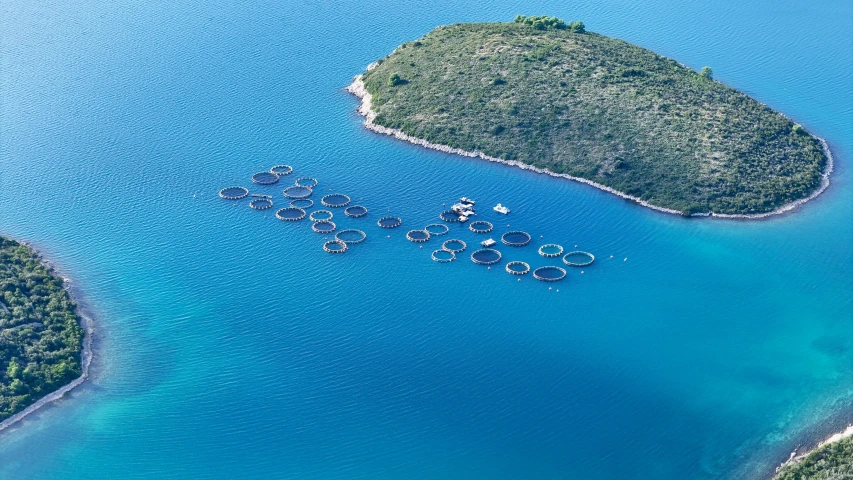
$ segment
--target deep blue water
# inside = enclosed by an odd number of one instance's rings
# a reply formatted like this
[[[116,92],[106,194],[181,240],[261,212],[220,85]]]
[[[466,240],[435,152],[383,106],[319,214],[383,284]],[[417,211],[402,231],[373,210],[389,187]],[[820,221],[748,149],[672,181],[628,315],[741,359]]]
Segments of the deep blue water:
[[[756,478],[769,472],[798,444],[826,433],[853,412],[853,193],[849,163],[853,149],[853,11],[849,1],[545,2],[292,2],[72,2],[0,2],[0,233],[35,242],[70,275],[99,326],[94,380],[68,398],[0,437],[0,478],[508,478],[683,479]],[[656,213],[582,185],[410,146],[363,130],[353,97],[340,90],[370,62],[439,25],[460,21],[507,21],[520,12],[584,20],[588,29],[645,46],[697,69],[711,64],[718,79],[778,109],[829,141],[837,157],[833,185],[823,196],[793,214],[758,222],[691,220]],[[295,167],[292,176],[318,177],[317,195],[341,191],[371,210],[363,219],[347,219],[336,209],[339,228],[362,228],[370,237],[343,255],[327,255],[306,220],[297,225],[274,219],[284,184],[252,189],[274,194],[275,209],[259,212],[217,198],[220,187],[250,184],[249,175],[282,162]],[[460,226],[420,247],[404,239],[406,230],[436,222],[439,211],[464,194],[487,206],[501,201],[514,211],[506,218],[480,208],[498,236],[510,227],[532,233],[532,245],[516,249],[497,243],[505,259],[490,269],[469,262],[479,236]],[[592,251],[597,263],[553,285],[504,273],[505,261],[525,260],[534,268],[559,262],[535,254],[544,242]],[[428,256],[443,240],[456,237],[470,243],[457,262],[439,265]],[[385,231],[374,224],[383,214],[403,217],[403,227]]]

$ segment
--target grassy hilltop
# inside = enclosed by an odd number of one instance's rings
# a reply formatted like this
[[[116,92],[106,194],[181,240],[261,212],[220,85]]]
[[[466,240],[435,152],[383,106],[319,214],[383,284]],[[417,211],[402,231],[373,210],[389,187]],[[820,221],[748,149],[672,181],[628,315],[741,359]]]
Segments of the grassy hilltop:
[[[376,123],[428,141],[529,164],[603,184],[656,205],[688,213],[754,214],[767,212],[807,196],[819,187],[827,159],[818,140],[787,118],[742,93],[713,80],[710,68],[699,73],[646,49],[587,31],[581,22],[566,23],[553,17],[519,17],[512,23],[457,24],[439,27],[417,41],[405,43],[362,77],[371,96]]]

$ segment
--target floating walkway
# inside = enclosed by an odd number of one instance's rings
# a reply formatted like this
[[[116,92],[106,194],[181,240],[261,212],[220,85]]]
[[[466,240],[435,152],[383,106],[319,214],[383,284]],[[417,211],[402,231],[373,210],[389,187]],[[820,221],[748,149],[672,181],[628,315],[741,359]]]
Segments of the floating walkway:
[[[493,229],[493,224],[487,221],[479,220],[472,222],[469,226],[469,230],[475,233],[482,234],[491,232]]]
[[[449,231],[449,226],[442,224],[430,224],[423,229],[428,232],[432,236],[441,236],[447,234]]]
[[[441,212],[439,216],[444,221],[450,223],[459,222],[460,216],[455,212],[451,210],[446,210],[448,211]]]
[[[224,188],[219,192],[219,196],[224,199],[229,200],[238,200],[246,197],[249,195],[249,191],[245,187],[237,186],[230,186]]]
[[[448,263],[456,260],[456,256],[454,252],[444,249],[440,249],[432,252],[431,256],[433,261],[440,263]]]
[[[301,220],[305,218],[306,214],[305,210],[295,207],[287,207],[278,210],[275,215],[279,220],[286,221],[297,221]]]
[[[309,187],[296,185],[285,188],[282,193],[285,197],[293,199],[303,199],[308,197],[313,194],[313,190]]]
[[[251,176],[252,183],[253,182],[260,185],[271,185],[276,183],[279,181],[279,177],[277,174],[266,171],[264,172],[259,172]]]
[[[398,217],[394,216],[386,216],[388,217],[383,217],[378,220],[377,224],[382,228],[390,229],[399,227],[402,223],[402,219]]]
[[[554,266],[546,266],[535,269],[533,272],[533,276],[538,280],[548,282],[561,281],[566,275],[566,270],[562,268]]]
[[[501,238],[502,243],[514,247],[519,247],[527,245],[531,241],[531,237],[528,233],[521,231],[509,231],[511,232],[504,233]]]
[[[530,266],[526,262],[520,261],[512,261],[506,264],[506,271],[512,275],[518,275],[518,276],[527,274],[530,270]]]
[[[422,243],[428,241],[430,238],[430,233],[425,230],[412,230],[406,233],[406,238],[410,241],[416,243]]]
[[[307,209],[313,207],[314,203],[313,200],[307,199],[295,199],[290,202],[290,206],[296,208]]]
[[[501,260],[502,256],[498,250],[487,248],[474,251],[471,256],[471,260],[475,263],[483,265],[491,265],[497,263]]]
[[[308,177],[301,177],[296,179],[295,186],[305,187],[314,189],[313,188],[317,186],[319,182],[316,178]]]
[[[249,205],[252,209],[259,210],[265,210],[270,208],[274,205],[271,199],[266,197],[256,198],[250,201]]]
[[[345,215],[352,218],[357,218],[365,216],[368,212],[368,209],[366,207],[359,205],[354,205],[347,207],[344,211]]]
[[[327,195],[321,198],[321,202],[324,206],[332,208],[342,208],[348,205],[351,200],[349,196],[342,194],[336,194]]]
[[[280,177],[282,176],[289,175],[293,170],[292,166],[286,165],[276,165],[271,167],[269,171],[274,174]]]
[[[562,259],[565,264],[572,267],[584,267],[592,264],[595,259],[594,255],[588,252],[582,251],[574,251],[566,254]]]
[[[325,234],[333,232],[336,228],[336,226],[333,222],[326,220],[316,221],[312,226],[312,230],[317,233],[321,233]]]
[[[453,253],[458,253],[463,251],[468,247],[464,241],[457,239],[451,239],[446,241],[442,245],[442,249],[446,250]]]
[[[546,244],[541,246],[538,250],[539,255],[548,258],[559,257],[563,252],[563,247],[559,245],[555,244]]]
[[[316,210],[309,215],[309,219],[314,222],[323,221],[330,221],[333,217],[333,212],[326,210]]]
[[[354,229],[346,229],[338,232],[335,236],[335,240],[342,242],[348,245],[353,244],[357,244],[361,243],[365,241],[367,237],[366,233],[360,230]]]
[[[348,248],[346,243],[342,241],[336,240],[331,240],[333,241],[328,241],[323,244],[323,248],[326,252],[331,253],[342,253],[346,252],[347,248]]]

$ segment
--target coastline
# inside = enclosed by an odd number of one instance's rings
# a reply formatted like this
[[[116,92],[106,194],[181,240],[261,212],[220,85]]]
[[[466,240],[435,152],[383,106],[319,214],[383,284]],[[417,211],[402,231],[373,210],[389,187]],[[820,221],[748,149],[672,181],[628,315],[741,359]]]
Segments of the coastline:
[[[789,458],[778,466],[777,466],[773,475],[774,476],[787,466],[799,463],[809,455],[812,453],[825,446],[845,439],[853,436],[853,424],[848,424],[845,429],[834,433],[820,441],[812,447],[801,453],[798,453],[800,446],[798,446],[790,453]]]
[[[507,160],[490,156],[478,151],[468,151],[446,145],[432,143],[424,139],[411,136],[398,129],[394,129],[375,124],[376,113],[372,109],[372,96],[366,89],[361,74],[354,76],[353,82],[344,89],[362,100],[357,110],[361,116],[365,116],[364,127],[377,133],[388,135],[423,147],[467,157],[478,158],[550,176],[568,179],[585,184],[659,212],[683,216],[681,211],[655,205],[639,198],[587,179],[553,172],[514,160]],[[786,204],[772,211],[758,214],[720,214],[711,212],[693,214],[689,217],[711,217],[725,219],[762,219],[789,212],[822,194],[830,185],[829,177],[834,167],[834,160],[827,142],[822,138],[816,137],[820,142],[827,159],[827,163],[821,175],[821,185],[807,197]],[[374,62],[367,66],[367,71],[372,70],[378,64]]]
[[[68,393],[86,382],[90,375],[90,367],[94,357],[94,322],[92,318],[78,302],[72,286],[72,280],[68,277],[60,274],[53,262],[45,258],[41,250],[37,249],[30,242],[14,239],[18,242],[27,246],[33,250],[38,258],[55,274],[63,278],[63,287],[68,293],[71,300],[77,305],[76,312],[80,319],[81,326],[84,330],[83,349],[81,353],[81,375],[77,378],[55,391],[44,396],[23,410],[0,422],[0,434],[45,407],[62,398]]]

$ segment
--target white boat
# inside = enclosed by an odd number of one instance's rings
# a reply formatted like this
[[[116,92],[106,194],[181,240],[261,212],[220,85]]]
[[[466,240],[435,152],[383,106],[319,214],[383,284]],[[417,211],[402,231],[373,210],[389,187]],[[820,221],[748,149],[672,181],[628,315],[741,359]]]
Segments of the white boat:
[[[461,197],[460,200],[460,202],[468,204],[473,205],[476,203],[475,201],[467,197]]]
[[[481,244],[483,247],[488,248],[493,246],[497,243],[496,242],[494,239],[490,238],[489,239],[482,241]]]
[[[459,222],[463,223],[468,221],[468,217],[464,215],[460,215],[459,218]]]
[[[506,214],[510,213],[510,209],[504,206],[500,203],[499,203],[494,207],[494,211],[501,213],[506,215]]]

